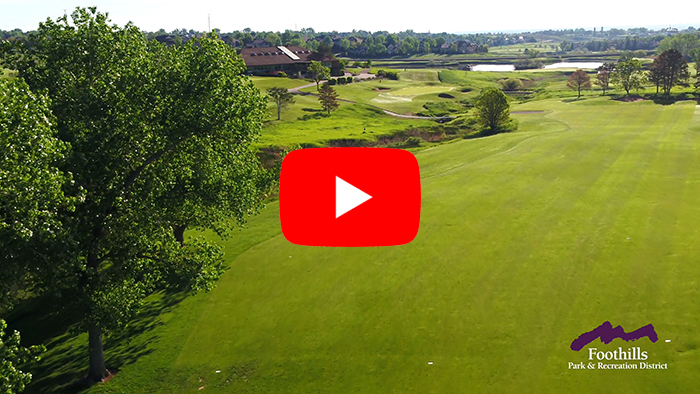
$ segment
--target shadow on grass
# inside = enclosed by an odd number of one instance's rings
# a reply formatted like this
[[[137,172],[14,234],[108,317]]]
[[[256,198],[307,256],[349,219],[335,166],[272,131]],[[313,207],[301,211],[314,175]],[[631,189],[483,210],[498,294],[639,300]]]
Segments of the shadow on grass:
[[[51,311],[50,304],[46,302],[44,306],[24,315],[21,319],[13,324],[12,328],[20,330],[23,341],[28,344],[43,343],[47,348],[47,352],[39,362],[29,365],[27,369],[33,374],[33,378],[25,393],[75,394],[90,387],[85,380],[88,371],[89,359],[87,335],[78,331],[78,321],[76,317],[66,313]],[[155,351],[153,344],[158,342],[158,338],[151,332],[157,327],[163,324],[158,316],[171,310],[186,297],[186,293],[165,293],[161,292],[147,300],[138,316],[122,331],[104,337],[107,369],[115,373],[125,366],[134,363],[140,358]]]

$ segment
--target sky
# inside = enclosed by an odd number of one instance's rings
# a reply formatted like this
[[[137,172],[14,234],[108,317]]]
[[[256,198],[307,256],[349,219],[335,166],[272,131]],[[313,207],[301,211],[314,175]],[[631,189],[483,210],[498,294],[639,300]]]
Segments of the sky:
[[[639,1],[616,1],[590,2],[567,0],[516,1],[512,0],[457,0],[423,1],[410,0],[356,1],[347,2],[328,0],[281,1],[277,0],[230,0],[226,1],[194,0],[113,0],[84,2],[72,0],[0,0],[0,30],[35,30],[41,21],[62,16],[65,9],[69,13],[76,7],[97,6],[99,11],[108,12],[114,24],[123,25],[130,21],[143,30],[156,31],[161,28],[170,31],[179,28],[206,31],[210,17],[212,27],[227,32],[249,28],[255,31],[280,31],[312,27],[316,31],[332,31],[345,32],[355,30],[400,32],[410,29],[416,32],[470,32],[533,31],[550,29],[583,28],[639,27],[688,26],[700,27],[700,16],[696,0],[674,0],[667,6],[653,8],[653,12]]]

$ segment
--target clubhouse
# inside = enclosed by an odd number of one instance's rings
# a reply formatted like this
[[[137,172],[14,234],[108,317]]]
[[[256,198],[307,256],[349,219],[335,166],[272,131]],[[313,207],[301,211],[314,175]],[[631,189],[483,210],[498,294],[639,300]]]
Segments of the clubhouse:
[[[242,56],[247,68],[247,72],[252,75],[272,75],[283,72],[290,76],[302,76],[306,74],[311,61],[319,61],[325,66],[331,68],[331,75],[336,76],[343,75],[341,71],[339,60],[330,55],[325,55],[296,46],[272,46],[268,47],[242,48],[240,55]]]

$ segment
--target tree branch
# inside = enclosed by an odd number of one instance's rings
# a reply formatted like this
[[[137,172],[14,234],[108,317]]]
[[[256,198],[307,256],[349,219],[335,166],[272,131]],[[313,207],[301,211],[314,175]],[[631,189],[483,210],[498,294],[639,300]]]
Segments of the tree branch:
[[[145,162],[129,174],[124,184],[124,191],[128,191],[133,184],[140,175],[148,166],[161,158],[162,156],[171,151],[183,141],[176,143],[171,143],[167,145],[164,149],[158,152],[147,158]]]

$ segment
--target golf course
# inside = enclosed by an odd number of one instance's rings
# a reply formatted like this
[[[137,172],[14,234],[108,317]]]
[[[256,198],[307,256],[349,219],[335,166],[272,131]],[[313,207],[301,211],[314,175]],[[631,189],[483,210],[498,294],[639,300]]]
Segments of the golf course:
[[[700,383],[700,32],[679,5],[650,12],[642,6],[588,10],[591,27],[553,14],[519,4],[443,4],[425,8],[381,3],[337,8],[318,3],[298,7],[283,3],[151,4],[124,1],[111,14],[96,7],[56,10],[57,5],[12,3],[0,17],[0,394],[203,394],[260,393],[463,394],[696,393]]]
[[[698,245],[700,213],[700,108],[691,100],[661,106],[648,99],[629,103],[590,93],[586,99],[549,98],[513,105],[518,130],[483,138],[454,140],[415,151],[421,170],[422,206],[420,229],[416,239],[408,245],[378,248],[329,248],[296,246],[285,240],[280,230],[278,202],[270,201],[260,215],[251,217],[246,228],[224,241],[227,270],[213,291],[187,298],[163,293],[150,297],[142,317],[130,325],[130,341],[106,338],[107,362],[120,368],[110,383],[91,387],[90,393],[288,392],[455,392],[604,392],[612,388],[621,393],[660,392],[690,392],[697,386],[700,358],[696,328],[700,323]],[[69,390],[71,377],[86,364],[87,337],[65,330],[56,332],[29,392],[63,392]],[[588,347],[604,351],[637,346],[648,352],[650,363],[668,363],[668,370],[570,370],[567,363],[588,362]],[[652,323],[660,340],[594,342],[577,353],[568,348],[573,340],[607,320],[630,331]],[[376,116],[356,121],[382,125],[425,122]],[[344,104],[330,119],[308,120],[330,122],[339,114],[364,108],[359,104]],[[297,105],[311,105],[309,96],[297,96]],[[362,83],[345,88],[362,89]]]

